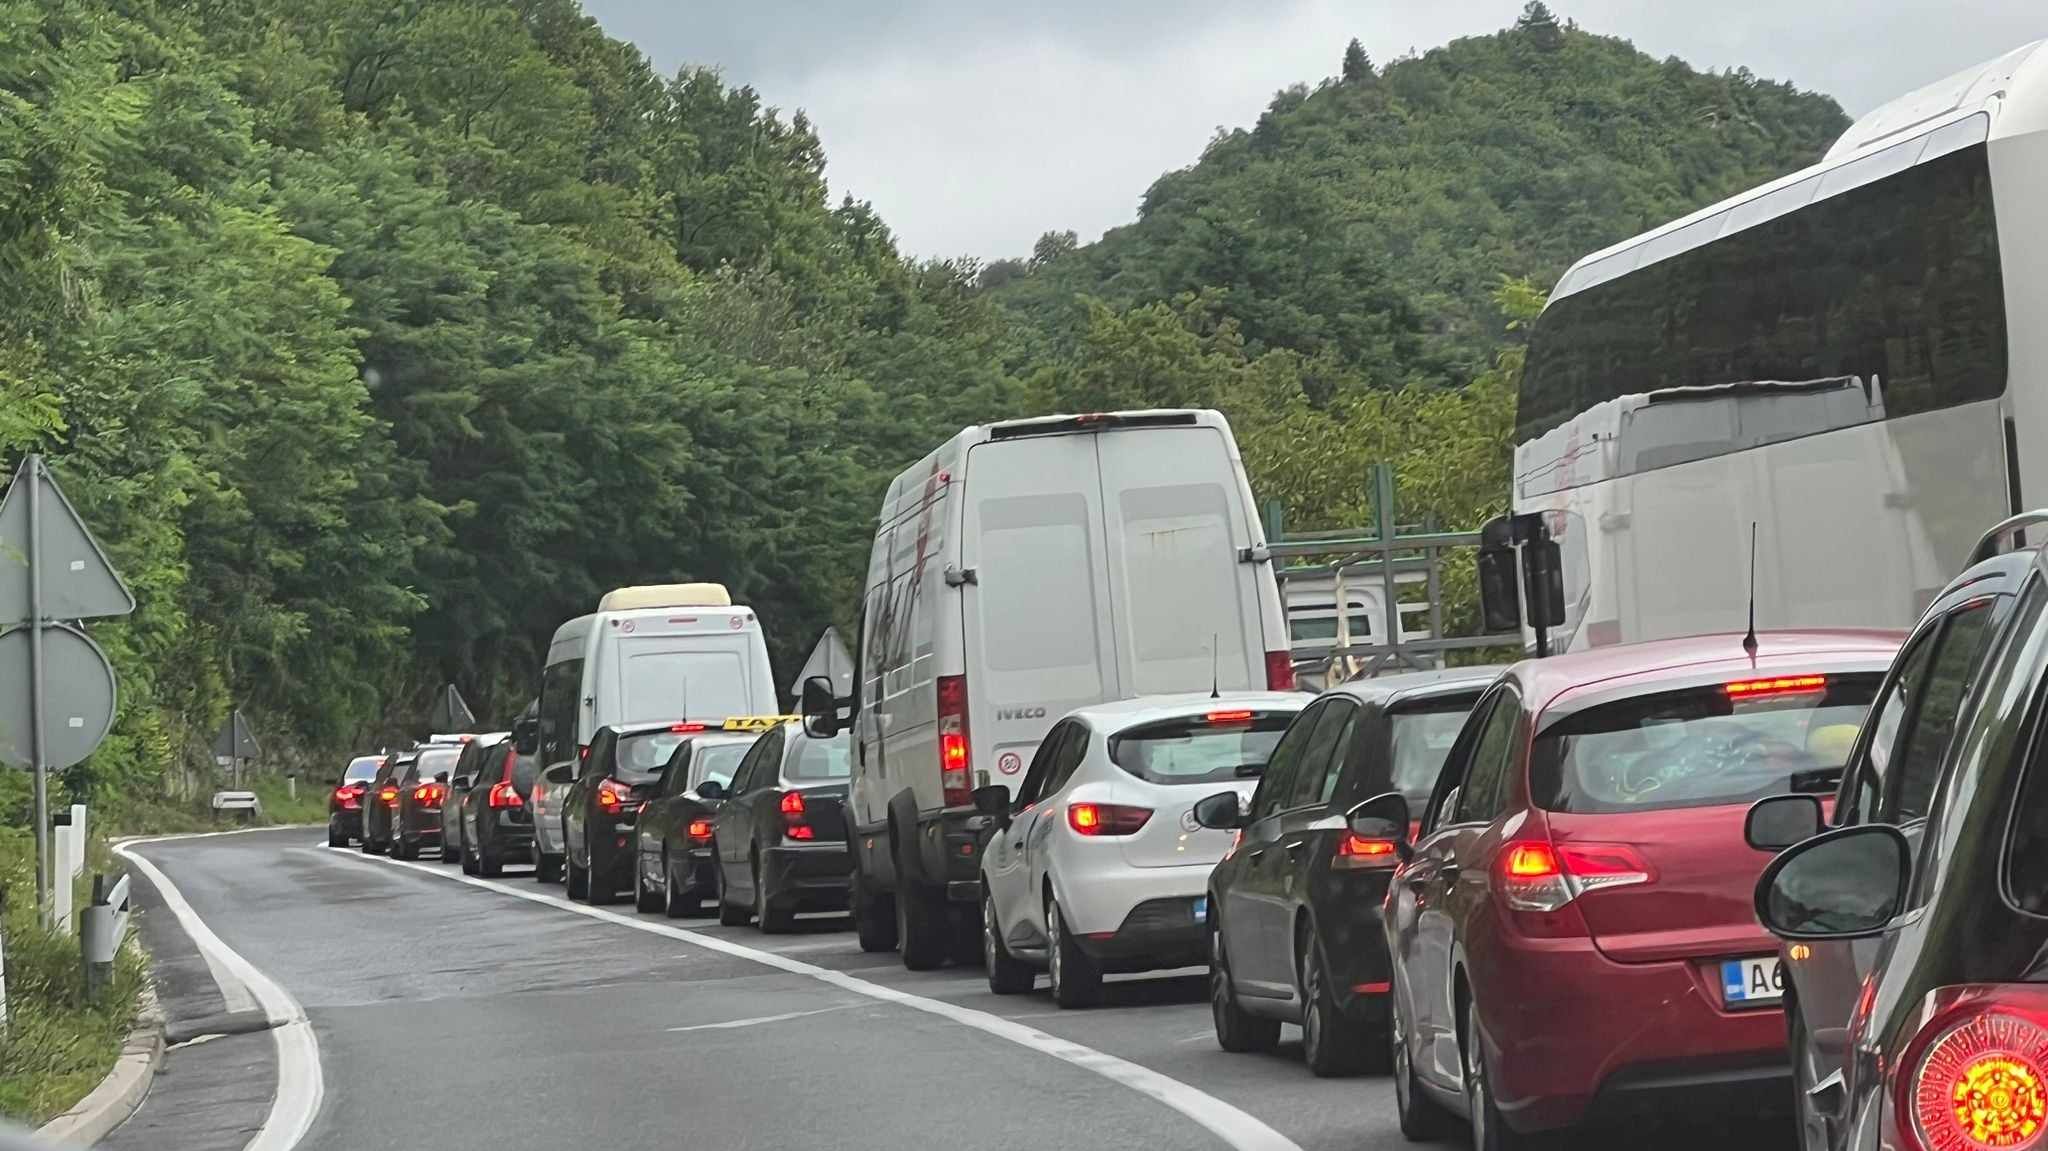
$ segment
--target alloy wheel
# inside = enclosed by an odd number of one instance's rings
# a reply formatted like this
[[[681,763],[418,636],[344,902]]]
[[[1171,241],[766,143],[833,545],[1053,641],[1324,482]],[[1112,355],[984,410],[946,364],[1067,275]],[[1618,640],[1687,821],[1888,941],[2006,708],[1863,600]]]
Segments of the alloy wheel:
[[[1301,986],[1304,999],[1302,1015],[1303,1043],[1305,1054],[1311,1063],[1317,1059],[1326,1037],[1326,1025],[1321,1008],[1322,984],[1322,973],[1313,953],[1313,941],[1309,940],[1303,950],[1301,965],[1302,969]]]
[[[984,890],[982,902],[982,947],[985,965],[991,972],[995,969],[999,959],[995,945],[996,937],[995,915],[991,896]]]
[[[1051,986],[1056,998],[1064,981],[1061,940],[1062,928],[1057,902],[1047,901],[1047,929],[1050,963],[1049,972]]]
[[[1486,1151],[1490,1148],[1488,1127],[1490,1106],[1489,1089],[1485,1076],[1481,1042],[1469,1003],[1465,1008],[1464,1051],[1466,1089],[1468,1098],[1473,1145],[1476,1151]]]

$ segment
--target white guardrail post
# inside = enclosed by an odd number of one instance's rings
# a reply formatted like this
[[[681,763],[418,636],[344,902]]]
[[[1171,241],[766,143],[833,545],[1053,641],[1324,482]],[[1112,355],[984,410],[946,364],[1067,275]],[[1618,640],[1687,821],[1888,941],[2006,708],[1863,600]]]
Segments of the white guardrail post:
[[[81,922],[81,953],[88,996],[96,998],[111,979],[112,966],[127,931],[130,912],[130,878],[124,874],[108,886],[104,874],[95,876],[92,904],[84,910]]]
[[[83,872],[87,827],[87,807],[81,804],[72,804],[69,809],[69,824],[57,826],[52,856],[53,888],[52,921],[58,931],[68,934],[72,930],[75,880]]]

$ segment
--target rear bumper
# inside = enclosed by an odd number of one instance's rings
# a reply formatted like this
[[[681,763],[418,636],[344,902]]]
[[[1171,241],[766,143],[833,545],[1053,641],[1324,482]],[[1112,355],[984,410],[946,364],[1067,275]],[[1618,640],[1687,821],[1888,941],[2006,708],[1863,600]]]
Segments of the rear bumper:
[[[1206,919],[1194,918],[1194,898],[1179,896],[1148,900],[1132,908],[1114,932],[1081,933],[1076,942],[1106,972],[1130,972],[1202,965],[1207,961]]]
[[[783,845],[766,848],[761,854],[761,881],[772,903],[796,902],[808,906],[845,907],[850,887],[850,853],[844,841],[801,845]]]
[[[1561,940],[1517,940],[1493,952],[1494,963],[1472,972],[1501,1108],[1519,1129],[1534,1131],[1574,1124],[1608,1111],[1744,1108],[1768,1107],[1788,1099],[1789,1068],[1783,1011],[1775,1007],[1724,1010],[1713,962],[1686,960],[1623,964],[1607,959],[1585,938]]]
[[[1120,851],[1103,852],[1091,843],[1085,853],[1064,854],[1055,862],[1054,889],[1067,928],[1083,937],[1119,931],[1146,905],[1170,900],[1177,902],[1181,918],[1199,933],[1204,924],[1191,918],[1192,901],[1205,896],[1214,861],[1169,867],[1134,868],[1122,863]]]
[[[348,809],[331,810],[329,818],[329,829],[337,834],[357,839],[362,835],[363,820],[360,808],[352,810]]]
[[[479,820],[477,829],[478,845],[479,850],[486,849],[499,857],[530,853],[534,839],[532,824],[515,822],[501,817],[495,818],[487,817]]]

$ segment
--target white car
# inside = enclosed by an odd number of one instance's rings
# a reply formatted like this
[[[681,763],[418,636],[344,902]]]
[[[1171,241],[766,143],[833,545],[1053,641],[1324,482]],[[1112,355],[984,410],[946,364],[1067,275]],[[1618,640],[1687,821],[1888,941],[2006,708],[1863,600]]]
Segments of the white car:
[[[997,994],[1018,994],[1032,989],[1038,969],[1049,970],[1055,1000],[1063,1007],[1085,1006],[1099,1000],[1103,975],[1205,964],[1206,886],[1210,871],[1233,843],[1233,833],[1200,827],[1191,808],[1223,785],[1249,798],[1268,755],[1293,717],[1315,697],[1296,693],[1239,693],[1160,696],[1087,706],[1070,712],[1047,732],[1012,800],[1001,784],[978,789],[974,799],[997,823],[982,858],[982,940],[990,987]]]

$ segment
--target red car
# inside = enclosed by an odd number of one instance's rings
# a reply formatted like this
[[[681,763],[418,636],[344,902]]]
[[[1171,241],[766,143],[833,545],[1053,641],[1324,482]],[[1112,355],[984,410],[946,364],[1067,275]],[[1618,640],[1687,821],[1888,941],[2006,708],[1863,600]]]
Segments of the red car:
[[[1718,635],[1604,648],[1515,664],[1472,710],[1422,818],[1420,835],[1389,887],[1384,921],[1393,960],[1392,1062],[1402,1130],[1413,1139],[1435,1137],[1459,1115],[1470,1121],[1477,1151],[1505,1151],[1526,1135],[1599,1120],[1660,1116],[1702,1107],[1739,1115],[1786,1108],[1790,1086],[1776,942],[1756,921],[1751,897],[1766,859],[1745,845],[1746,808],[1771,793],[1832,794],[1869,702],[1902,637],[1897,632],[1843,631],[1762,633],[1752,658],[1741,635]]]

